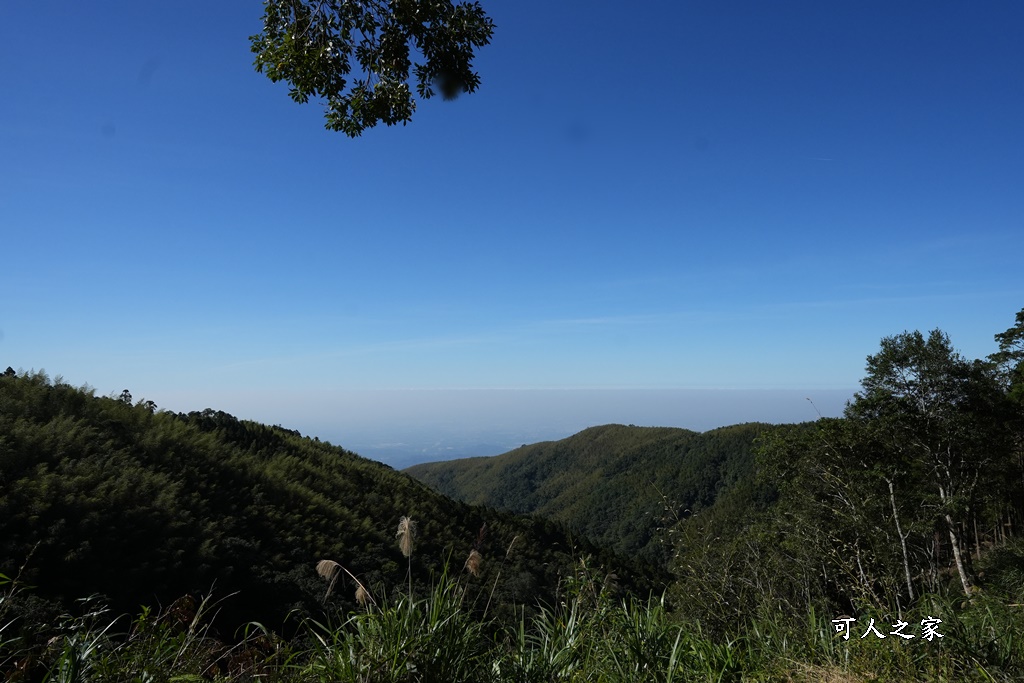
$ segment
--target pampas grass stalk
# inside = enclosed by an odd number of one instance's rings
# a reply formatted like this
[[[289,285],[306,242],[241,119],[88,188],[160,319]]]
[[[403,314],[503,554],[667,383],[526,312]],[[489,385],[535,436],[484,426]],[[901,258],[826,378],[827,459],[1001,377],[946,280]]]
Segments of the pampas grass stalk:
[[[472,549],[465,563],[465,569],[474,577],[479,577],[483,560],[482,556],[476,549]]]
[[[416,523],[409,517],[404,516],[400,518],[396,536],[399,541],[399,547],[403,555],[408,558],[412,555],[414,541],[414,537],[416,530]]]
[[[323,578],[329,581],[329,585],[323,600],[325,602],[331,593],[338,578],[342,571],[350,577],[358,586],[356,593],[356,600],[361,606],[365,606],[367,602],[375,606],[376,604],[370,593],[360,581],[346,568],[336,561],[327,559],[323,559],[318,562],[316,568],[318,574]]]
[[[411,571],[411,557],[414,545],[414,539],[416,531],[416,523],[409,517],[403,515],[400,519],[396,536],[398,540],[400,549],[402,553],[408,560],[407,576],[409,583],[409,601],[411,608],[413,597]]]
[[[357,603],[362,607],[366,607],[368,602],[372,602],[372,598],[363,586],[360,584],[357,588],[355,592],[355,599]]]

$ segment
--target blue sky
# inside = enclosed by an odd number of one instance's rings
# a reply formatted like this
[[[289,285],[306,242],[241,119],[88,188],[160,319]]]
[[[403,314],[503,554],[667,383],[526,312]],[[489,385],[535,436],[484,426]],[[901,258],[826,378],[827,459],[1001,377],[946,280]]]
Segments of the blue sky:
[[[941,327],[967,356],[984,356],[1024,303],[1020,256],[1024,251],[1024,41],[1024,5],[1014,2],[558,2],[483,3],[497,24],[494,40],[477,58],[482,88],[457,102],[423,101],[410,126],[372,130],[356,141],[325,130],[319,104],[298,105],[254,69],[247,38],[261,27],[259,1],[0,3],[4,90],[0,102],[0,364],[48,371],[107,394],[127,387],[173,411],[217,407],[245,417],[293,426],[350,447],[432,425],[554,438],[591,424],[614,421],[702,428],[752,419],[811,419],[804,393],[833,414],[855,388],[882,335]],[[538,410],[560,427],[539,428]],[[690,397],[676,405],[662,391]],[[490,417],[469,408],[494,405]]]

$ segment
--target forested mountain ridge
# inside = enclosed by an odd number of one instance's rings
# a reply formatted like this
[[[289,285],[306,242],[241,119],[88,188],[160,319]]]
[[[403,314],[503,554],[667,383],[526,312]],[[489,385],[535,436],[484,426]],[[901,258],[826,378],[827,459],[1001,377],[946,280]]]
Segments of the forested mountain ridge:
[[[668,505],[670,515],[712,507],[719,494],[753,477],[754,442],[769,426],[751,423],[698,433],[687,429],[615,425],[595,426],[562,440],[523,446],[502,455],[423,464],[403,470],[444,494],[471,504],[482,504],[521,514],[538,514],[559,521],[604,545],[625,553],[639,553],[653,559],[664,550],[658,532]]]
[[[24,564],[20,582],[38,587],[32,593],[43,611],[98,592],[108,598],[115,609],[134,610],[140,604],[168,603],[183,594],[214,590],[219,596],[239,592],[222,606],[227,624],[253,619],[278,624],[292,608],[316,609],[326,586],[313,567],[324,557],[341,563],[371,589],[393,594],[405,586],[406,562],[394,541],[400,517],[410,516],[418,525],[411,574],[425,582],[448,561],[457,572],[473,548],[485,558],[480,582],[491,580],[508,554],[495,602],[536,604],[537,599],[552,599],[559,579],[580,555],[591,554],[609,562],[627,586],[634,575],[627,565],[543,519],[518,517],[453,501],[389,467],[293,431],[241,420],[216,410],[179,414],[160,411],[150,402],[97,396],[37,372],[0,375],[0,571],[13,577]],[[339,588],[330,601],[353,606],[352,590]]]

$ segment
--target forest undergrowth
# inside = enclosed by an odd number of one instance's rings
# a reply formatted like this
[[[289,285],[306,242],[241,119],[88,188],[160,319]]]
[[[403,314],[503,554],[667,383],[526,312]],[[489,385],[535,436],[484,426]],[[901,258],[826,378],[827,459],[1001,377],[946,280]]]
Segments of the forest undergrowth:
[[[992,588],[967,601],[953,592],[922,595],[897,621],[908,624],[903,637],[889,633],[898,618],[881,612],[849,616],[820,613],[760,615],[725,631],[709,631],[684,603],[670,607],[663,596],[642,600],[617,594],[614,578],[582,557],[561,584],[556,604],[521,610],[519,620],[502,624],[487,614],[487,595],[494,587],[475,581],[472,556],[460,571],[452,571],[451,560],[440,575],[433,577],[425,594],[375,595],[333,559],[322,564],[326,591],[352,587],[362,605],[353,611],[300,619],[288,640],[254,622],[232,634],[217,629],[217,610],[233,596],[184,597],[158,611],[144,608],[134,616],[111,614],[96,597],[80,600],[75,614],[65,614],[54,624],[31,623],[31,589],[3,574],[0,601],[0,672],[6,681],[85,682],[314,681],[318,683],[492,682],[496,683],[710,681],[1011,681],[1024,679],[1024,572],[1024,543],[1015,540],[986,557]],[[920,624],[927,619],[934,626],[928,639]]]

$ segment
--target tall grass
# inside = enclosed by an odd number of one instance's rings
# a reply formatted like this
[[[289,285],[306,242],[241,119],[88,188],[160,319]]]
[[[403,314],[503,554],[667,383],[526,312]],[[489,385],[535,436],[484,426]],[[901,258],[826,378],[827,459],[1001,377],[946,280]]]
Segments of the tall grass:
[[[1024,681],[1024,608],[1010,600],[1020,589],[977,594],[972,601],[925,594],[902,617],[913,626],[928,616],[940,619],[943,638],[904,640],[894,636],[860,638],[871,617],[887,635],[894,619],[883,613],[860,613],[848,641],[834,631],[831,615],[811,609],[802,616],[761,610],[755,618],[728,633],[711,635],[700,622],[685,618],[685,604],[670,611],[663,598],[642,600],[617,596],[612,581],[583,558],[563,581],[555,604],[522,610],[515,624],[496,624],[467,602],[467,591],[478,597],[488,587],[473,586],[472,569],[483,558],[472,555],[454,577],[445,568],[418,600],[411,592],[369,601],[354,613],[334,613],[301,621],[294,639],[287,643],[256,624],[226,640],[214,628],[218,603],[209,598],[179,600],[157,614],[145,608],[133,619],[115,618],[91,600],[80,603],[80,614],[55,625],[44,646],[32,646],[23,639],[8,609],[17,585],[0,574],[0,679],[35,683],[253,681],[341,683],[555,683],[559,682],[672,683],[683,681],[864,681],[875,680],[956,681]],[[323,561],[317,568],[332,590],[340,574],[347,574],[368,597],[365,585],[335,561]]]
[[[119,683],[127,681],[143,683],[204,681],[281,680],[290,653],[287,644],[257,624],[251,624],[231,646],[220,640],[212,629],[218,603],[207,597],[199,601],[184,597],[157,614],[145,607],[134,619],[114,616],[94,598],[79,601],[81,614],[65,616],[45,645],[33,652],[13,649],[10,641],[0,641],[0,678],[7,681],[40,681],[44,683]]]
[[[415,600],[410,596],[402,596],[391,605],[350,616],[339,624],[310,620],[305,623],[314,640],[305,662],[299,669],[298,680],[346,683],[400,683],[418,681],[487,681],[485,666],[486,647],[481,624],[473,619],[463,605],[466,590],[445,573],[434,584],[431,592],[425,599]]]

